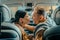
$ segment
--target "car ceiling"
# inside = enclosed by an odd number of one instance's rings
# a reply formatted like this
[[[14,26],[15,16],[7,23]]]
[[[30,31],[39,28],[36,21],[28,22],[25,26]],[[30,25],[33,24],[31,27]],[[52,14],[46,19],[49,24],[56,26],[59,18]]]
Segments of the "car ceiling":
[[[16,5],[17,6],[22,5],[26,5],[28,3],[33,3],[35,6],[36,4],[43,5],[56,5],[57,4],[59,0],[0,0],[0,3],[5,4],[12,6]]]

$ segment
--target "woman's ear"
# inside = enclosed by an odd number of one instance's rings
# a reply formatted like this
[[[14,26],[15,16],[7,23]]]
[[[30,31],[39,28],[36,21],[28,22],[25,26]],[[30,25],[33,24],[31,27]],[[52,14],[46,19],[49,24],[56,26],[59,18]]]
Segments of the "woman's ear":
[[[21,19],[20,17],[19,22],[22,23],[23,21],[22,17]]]

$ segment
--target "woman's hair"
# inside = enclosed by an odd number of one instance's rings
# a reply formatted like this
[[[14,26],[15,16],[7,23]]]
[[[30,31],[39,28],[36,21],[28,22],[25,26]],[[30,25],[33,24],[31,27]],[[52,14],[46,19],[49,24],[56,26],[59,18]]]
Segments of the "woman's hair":
[[[17,10],[15,16],[15,21],[13,22],[19,22],[20,17],[21,18],[24,18],[26,14],[26,12],[21,10]]]

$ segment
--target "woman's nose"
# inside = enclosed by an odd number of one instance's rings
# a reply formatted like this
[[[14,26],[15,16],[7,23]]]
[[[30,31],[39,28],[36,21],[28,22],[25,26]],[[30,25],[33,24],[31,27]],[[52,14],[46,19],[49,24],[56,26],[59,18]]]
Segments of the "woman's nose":
[[[29,18],[30,20],[30,15]]]

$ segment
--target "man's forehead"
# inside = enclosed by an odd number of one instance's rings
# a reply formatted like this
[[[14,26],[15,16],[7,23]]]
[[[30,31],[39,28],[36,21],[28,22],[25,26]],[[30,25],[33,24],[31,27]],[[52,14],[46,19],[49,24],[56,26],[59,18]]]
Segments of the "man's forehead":
[[[35,13],[37,13],[37,10],[34,10]]]
[[[32,14],[32,15],[37,13],[37,11],[33,11]]]

